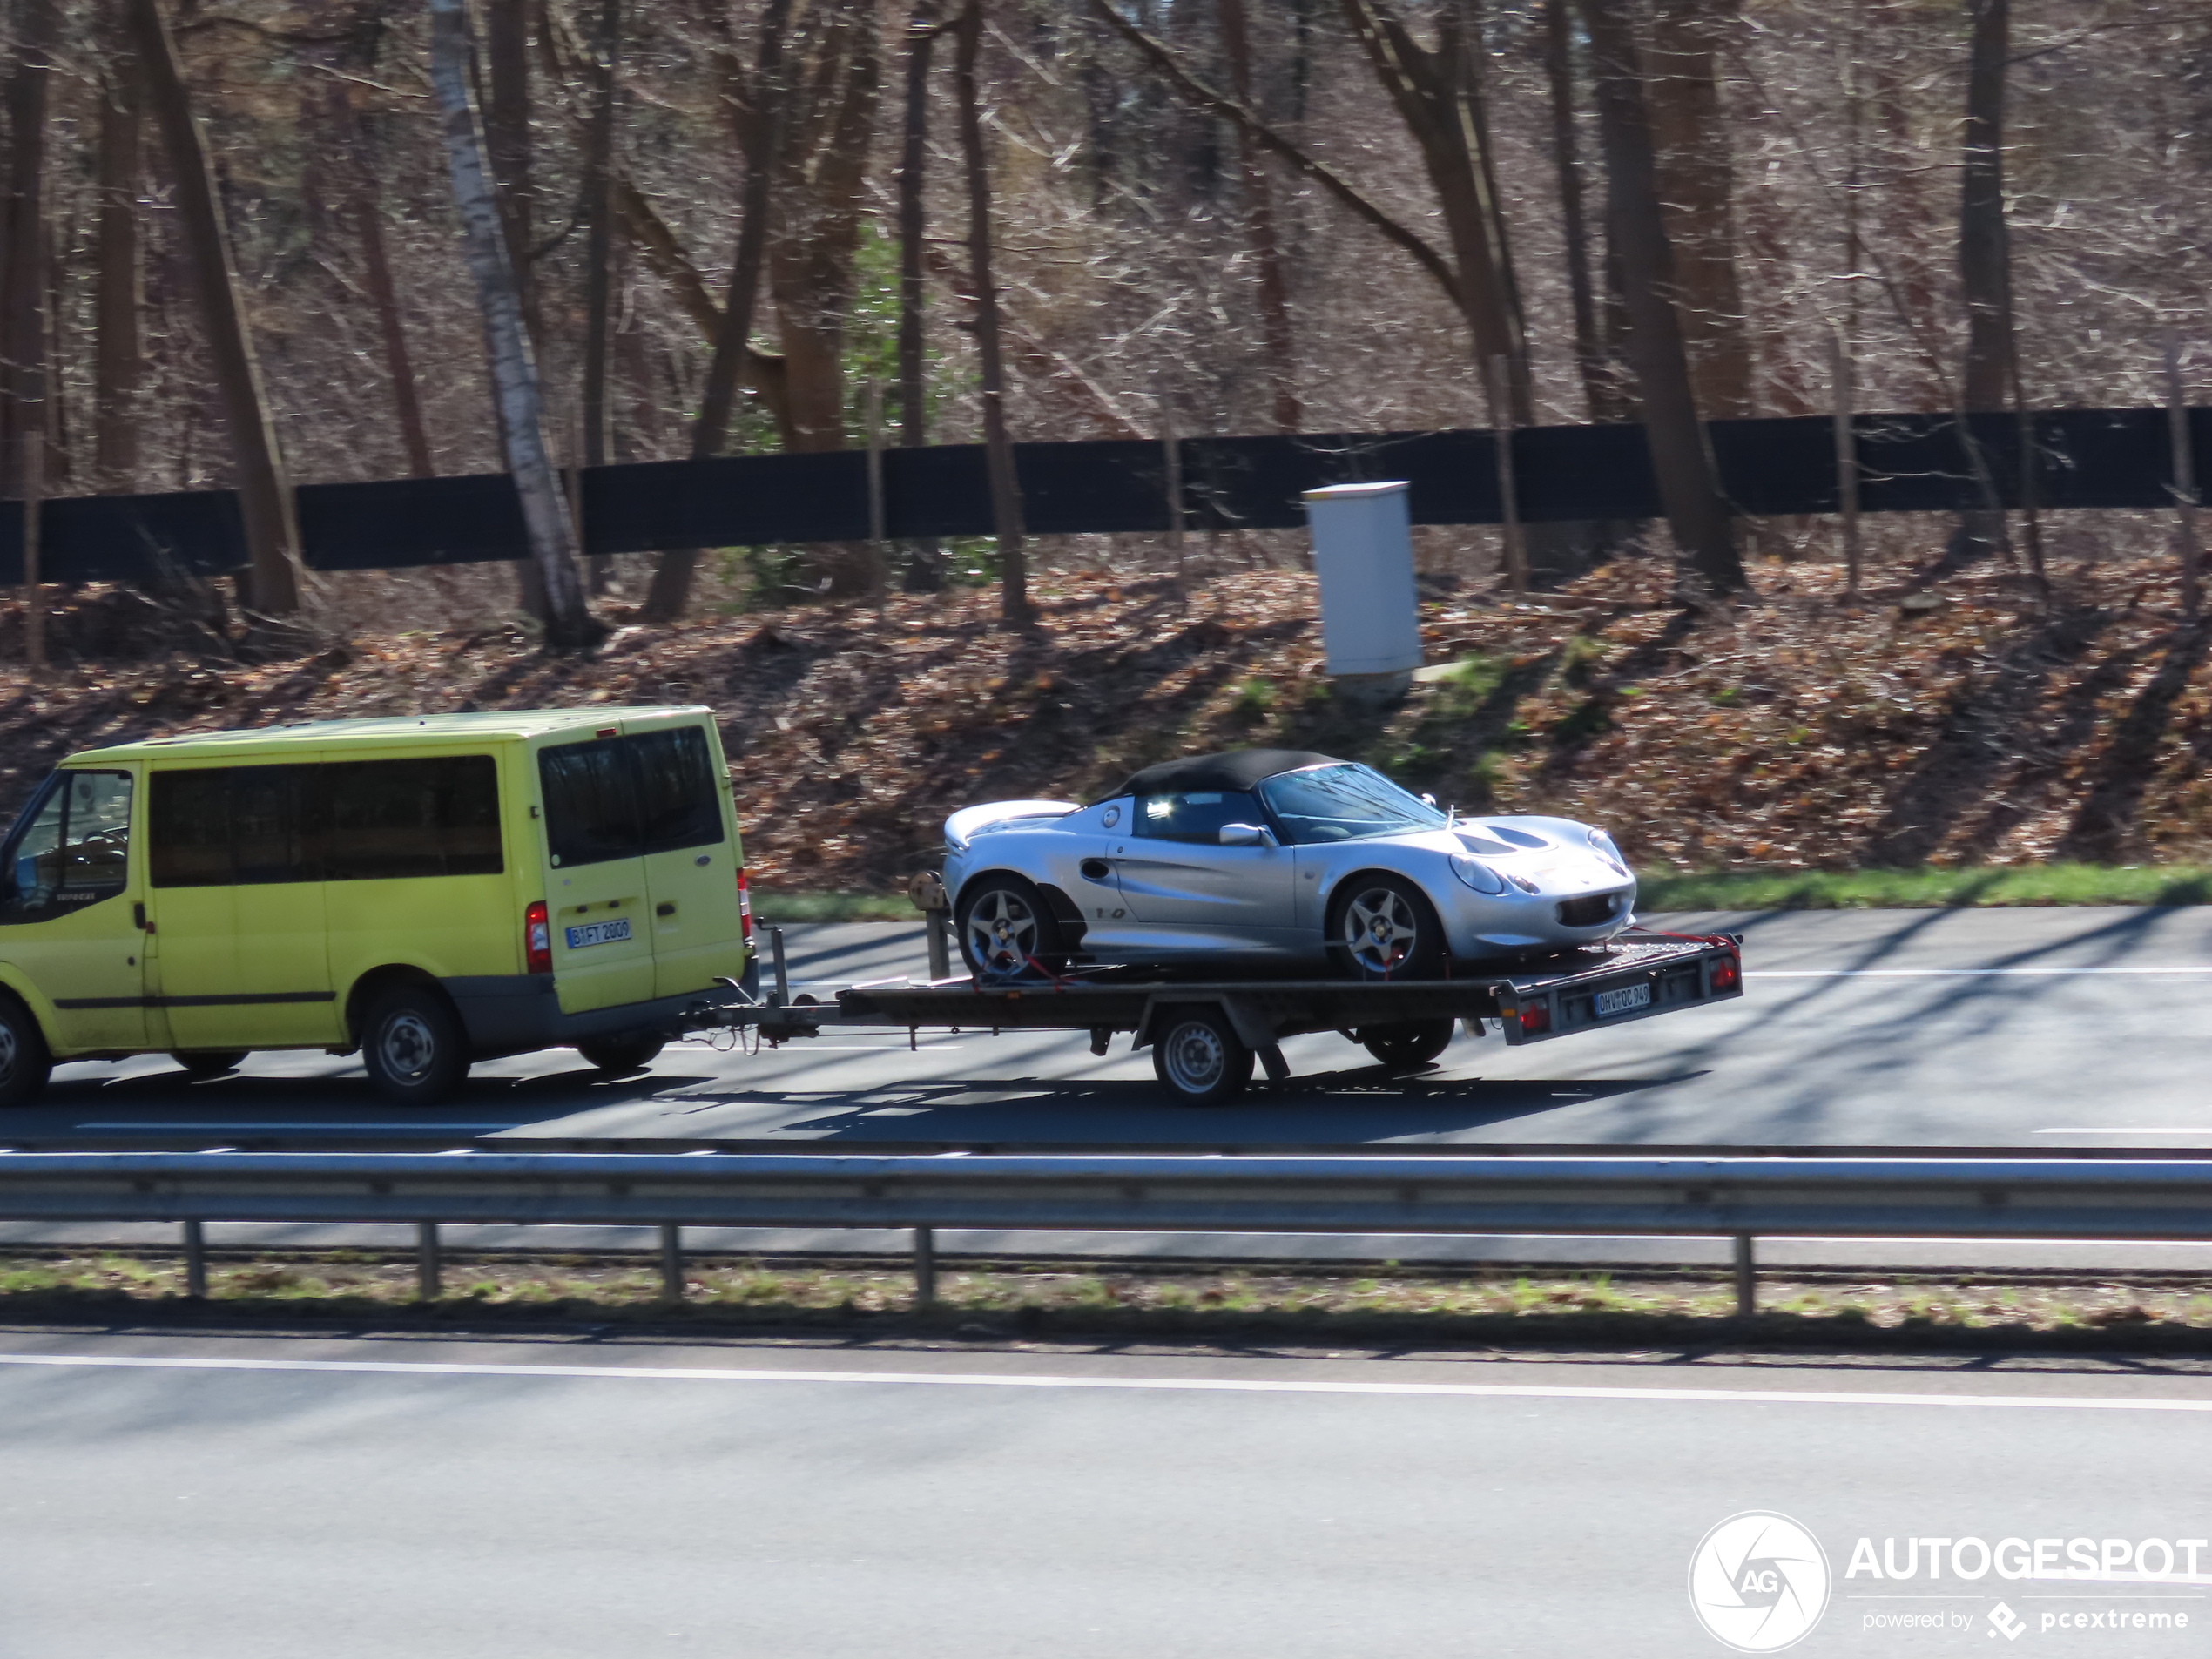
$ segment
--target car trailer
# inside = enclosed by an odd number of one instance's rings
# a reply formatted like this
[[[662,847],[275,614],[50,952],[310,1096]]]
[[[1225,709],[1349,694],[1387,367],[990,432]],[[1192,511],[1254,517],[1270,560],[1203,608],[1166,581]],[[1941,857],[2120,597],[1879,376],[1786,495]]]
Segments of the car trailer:
[[[772,1045],[853,1028],[1075,1031],[1089,1032],[1093,1054],[1103,1055],[1116,1033],[1133,1033],[1133,1050],[1151,1048],[1159,1081],[1189,1105],[1211,1105],[1233,1097],[1248,1084],[1257,1061],[1273,1082],[1291,1076],[1279,1043],[1286,1036],[1334,1030],[1361,1044],[1386,1065],[1410,1069],[1436,1057],[1459,1025],[1479,1035],[1494,1020],[1509,1045],[1521,1046],[1709,1005],[1743,995],[1740,934],[1684,935],[1632,933],[1495,973],[1429,981],[1168,978],[1158,968],[1103,968],[1000,981],[967,976],[859,983],[838,991],[834,1003],[789,995],[780,929],[771,929],[774,988],[762,1001],[702,1007],[686,1026],[750,1029]]]

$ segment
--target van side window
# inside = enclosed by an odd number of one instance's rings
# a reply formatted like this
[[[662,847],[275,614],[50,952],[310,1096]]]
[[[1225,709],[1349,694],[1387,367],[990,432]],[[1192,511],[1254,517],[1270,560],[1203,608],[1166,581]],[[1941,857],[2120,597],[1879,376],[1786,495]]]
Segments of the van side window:
[[[565,867],[720,842],[725,839],[722,813],[705,732],[695,725],[627,737],[557,745],[541,750],[540,765],[549,852],[553,865]]]
[[[343,880],[501,873],[503,865],[496,762],[488,755],[397,760],[327,763],[310,769],[315,778],[309,817],[318,834],[325,880]]]
[[[503,869],[496,762],[489,754],[392,760],[159,771],[152,774],[150,867],[156,887],[494,874]]]
[[[66,771],[59,772],[7,845],[5,894],[0,894],[0,921],[29,921],[69,912],[123,892],[126,882],[132,779],[128,772]]]

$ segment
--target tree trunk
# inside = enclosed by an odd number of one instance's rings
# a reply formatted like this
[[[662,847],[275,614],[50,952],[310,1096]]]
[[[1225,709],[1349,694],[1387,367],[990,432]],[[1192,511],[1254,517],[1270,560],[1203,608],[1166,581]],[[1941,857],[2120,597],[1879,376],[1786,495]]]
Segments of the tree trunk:
[[[353,215],[361,246],[365,276],[376,314],[403,447],[412,476],[428,477],[435,472],[399,299],[390,268],[378,191],[372,167],[360,169]]]
[[[609,421],[607,404],[611,293],[611,175],[624,21],[622,0],[603,0],[599,23],[596,97],[583,160],[582,209],[586,228],[584,304],[585,335],[581,406],[583,468],[606,465]],[[600,556],[589,561],[590,586],[594,594],[604,592],[613,574],[612,558]]]
[[[1714,590],[1727,593],[1746,586],[1732,524],[1697,407],[1678,314],[1670,297],[1675,289],[1673,260],[1660,199],[1652,135],[1633,30],[1622,0],[1578,0],[1592,44],[1599,118],[1609,188],[1609,221],[1629,320],[1628,344],[1658,486],[1677,551]]]
[[[930,64],[939,29],[937,0],[917,0],[908,21],[900,156],[897,173],[897,218],[900,243],[900,314],[897,350],[900,447],[919,448],[927,442],[927,397],[925,325],[926,300],[926,178]],[[943,560],[934,539],[907,543],[904,584],[909,592],[934,592],[943,586]]]
[[[1536,424],[1525,325],[1490,158],[1487,120],[1464,20],[1449,8],[1440,17],[1435,50],[1423,49],[1383,0],[1341,0],[1345,16],[1421,154],[1452,245],[1460,298],[1477,366],[1484,371],[1501,356],[1507,367],[1507,396],[1515,427]]]
[[[1269,180],[1256,138],[1246,128],[1237,127],[1241,179],[1246,209],[1247,233],[1257,269],[1256,292],[1272,392],[1272,420],[1278,433],[1296,433],[1302,424],[1291,318]],[[1217,0],[1218,21],[1229,68],[1232,96],[1244,107],[1254,107],[1250,37],[1244,0]]]
[[[145,370],[141,319],[139,199],[143,181],[140,73],[120,17],[110,6],[99,17],[99,42],[106,63],[98,90],[96,329],[94,360],[94,462],[97,489],[127,492],[137,485],[140,451],[137,401]]]
[[[192,111],[173,44],[156,0],[125,0],[151,109],[162,138],[204,322],[209,353],[233,449],[250,562],[253,604],[263,615],[285,616],[300,609],[299,538],[293,497],[255,360],[204,140]]]
[[[1568,0],[1543,0],[1545,34],[1544,65],[1549,91],[1551,139],[1559,189],[1576,358],[1591,421],[1615,421],[1625,417],[1611,357],[1601,336],[1590,251],[1591,245],[1576,130]]]
[[[58,0],[23,0],[17,8],[16,61],[5,91],[10,135],[4,280],[0,285],[0,417],[4,422],[6,494],[26,501],[35,495],[46,472],[45,452],[52,418],[49,401],[45,170],[49,92],[61,23]]]
[[[1706,419],[1747,417],[1753,413],[1751,345],[1737,277],[1730,150],[1714,60],[1731,32],[1741,32],[1740,0],[1660,0],[1653,16],[1649,69],[1649,105],[1660,194],[1675,265],[1675,293],[1700,410]]]
[[[977,300],[975,334],[988,481],[1000,559],[1002,617],[1009,623],[1026,624],[1034,618],[1028,595],[1022,503],[1007,420],[998,297],[992,258],[991,195],[977,77],[977,63],[983,26],[982,0],[966,0],[954,28],[957,50],[955,72],[960,142],[964,159],[969,214],[968,241],[973,284]]]
[[[462,0],[429,0],[432,76],[468,257],[478,294],[502,444],[522,508],[530,556],[544,595],[547,644],[555,649],[577,649],[594,644],[606,631],[590,610],[577,568],[578,543],[568,502],[547,450],[538,378],[493,190],[488,178],[469,84],[469,64],[473,45]]]
[[[485,42],[488,91],[482,124],[488,157],[522,313],[535,349],[543,348],[533,260],[534,201],[531,174],[533,160],[529,58],[530,0],[486,0]]]
[[[692,459],[711,458],[722,449],[733,408],[740,369],[746,359],[766,238],[771,194],[786,101],[783,64],[792,0],[768,0],[763,14],[753,87],[757,108],[753,140],[745,152],[739,230],[731,276],[691,444]],[[664,553],[656,568],[642,612],[648,620],[668,623],[682,616],[688,604],[698,558],[697,549],[673,549]]]
[[[2009,0],[1965,0],[1972,31],[1965,126],[1959,252],[1962,298],[1967,314],[1967,337],[1961,382],[1961,408],[1982,412],[2003,410],[2014,347],[2002,150],[2006,60],[2009,54]],[[1982,509],[1962,514],[1947,557],[1954,563],[1981,556],[2007,544],[2005,516],[1995,499]],[[1986,460],[1977,469],[1988,482]]]

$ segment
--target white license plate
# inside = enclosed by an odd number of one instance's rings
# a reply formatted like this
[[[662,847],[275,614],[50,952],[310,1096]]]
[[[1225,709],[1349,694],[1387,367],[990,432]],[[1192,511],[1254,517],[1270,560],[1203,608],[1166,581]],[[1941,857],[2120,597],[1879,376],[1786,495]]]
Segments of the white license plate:
[[[626,918],[568,927],[565,932],[568,948],[577,950],[611,942],[626,941],[631,938],[631,921]]]
[[[1639,982],[1615,989],[1596,993],[1594,1000],[1595,1015],[1600,1018],[1609,1017],[1649,1006],[1652,990],[1649,982]]]

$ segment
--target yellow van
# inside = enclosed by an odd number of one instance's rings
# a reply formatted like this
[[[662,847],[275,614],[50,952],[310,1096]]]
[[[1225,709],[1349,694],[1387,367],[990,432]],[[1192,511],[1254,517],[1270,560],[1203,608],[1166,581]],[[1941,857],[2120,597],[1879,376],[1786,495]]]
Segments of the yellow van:
[[[152,739],[74,755],[44,782],[15,822],[0,858],[0,1106],[37,1096],[56,1062],[165,1052],[199,1076],[232,1069],[253,1049],[360,1051],[374,1086],[394,1101],[428,1104],[453,1092],[474,1060],[568,1045],[599,1067],[629,1069],[650,1060],[694,1005],[757,984],[746,879],[725,760],[711,711],[690,707],[549,711],[323,722]]]

